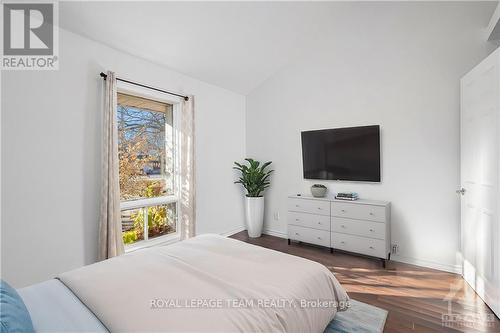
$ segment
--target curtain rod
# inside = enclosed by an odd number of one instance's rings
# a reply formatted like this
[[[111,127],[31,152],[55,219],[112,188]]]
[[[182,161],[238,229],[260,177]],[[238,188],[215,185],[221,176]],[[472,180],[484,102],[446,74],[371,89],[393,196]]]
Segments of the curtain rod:
[[[189,97],[164,90],[156,88],[139,83],[130,81],[125,79],[117,78],[115,79],[117,80],[139,86],[149,89],[153,90],[172,95],[179,97],[181,97],[186,101],[190,100],[189,99]],[[101,71],[100,75],[105,81],[108,75],[102,72]]]

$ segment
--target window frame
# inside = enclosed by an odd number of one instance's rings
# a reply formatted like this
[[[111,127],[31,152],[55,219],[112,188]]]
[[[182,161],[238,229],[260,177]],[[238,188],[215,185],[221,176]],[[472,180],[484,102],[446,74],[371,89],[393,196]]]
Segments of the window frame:
[[[121,93],[144,98],[172,105],[172,116],[173,120],[172,124],[173,150],[173,184],[174,194],[158,197],[120,201],[120,211],[135,209],[147,208],[153,206],[164,205],[174,203],[176,204],[176,225],[175,232],[150,239],[139,240],[131,244],[125,245],[125,251],[130,252],[135,250],[160,244],[171,243],[180,240],[180,232],[179,228],[181,224],[180,203],[181,193],[180,152],[181,154],[180,143],[180,116],[182,99],[177,97],[168,95],[149,89],[131,84],[121,81],[117,81],[117,93]],[[147,239],[147,227],[144,234]]]

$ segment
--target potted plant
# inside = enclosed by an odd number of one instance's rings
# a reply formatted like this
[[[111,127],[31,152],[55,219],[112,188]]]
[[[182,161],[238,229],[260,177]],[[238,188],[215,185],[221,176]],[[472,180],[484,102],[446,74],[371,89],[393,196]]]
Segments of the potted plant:
[[[249,165],[241,164],[237,162],[233,163],[236,165],[233,169],[240,171],[241,175],[235,184],[242,184],[246,191],[246,196],[245,215],[247,228],[249,236],[253,238],[260,237],[262,232],[264,217],[264,200],[263,193],[265,189],[269,187],[270,183],[269,179],[271,174],[275,170],[265,170],[272,162],[270,161],[263,164],[250,158],[246,158],[245,161],[247,161]]]

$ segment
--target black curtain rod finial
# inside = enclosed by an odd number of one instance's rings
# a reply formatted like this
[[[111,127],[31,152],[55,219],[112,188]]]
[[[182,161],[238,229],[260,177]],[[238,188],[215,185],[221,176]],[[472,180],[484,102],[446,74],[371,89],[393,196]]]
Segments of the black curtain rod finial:
[[[115,79],[117,80],[131,84],[153,90],[168,94],[179,97],[181,97],[186,101],[190,100],[188,96],[178,94],[160,89],[141,84],[142,83],[133,82],[128,80],[117,78]],[[105,81],[108,75],[102,72],[101,71],[100,75]]]

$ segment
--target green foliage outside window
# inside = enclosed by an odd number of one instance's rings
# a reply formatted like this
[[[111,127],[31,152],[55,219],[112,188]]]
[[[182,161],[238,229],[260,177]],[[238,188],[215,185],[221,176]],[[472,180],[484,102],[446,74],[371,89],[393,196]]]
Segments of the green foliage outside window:
[[[157,236],[170,233],[175,231],[175,209],[169,209],[164,205],[157,206],[153,206],[138,210],[131,214],[130,218],[133,220],[133,229],[123,232],[123,240],[124,244],[130,244],[142,239],[144,239],[144,209],[147,209],[148,219],[148,238],[153,238]],[[146,197],[155,197],[155,184],[150,184],[145,191]]]

